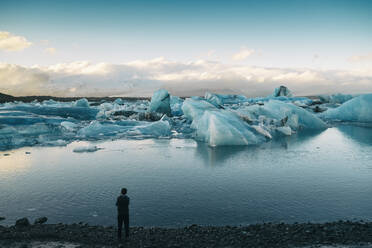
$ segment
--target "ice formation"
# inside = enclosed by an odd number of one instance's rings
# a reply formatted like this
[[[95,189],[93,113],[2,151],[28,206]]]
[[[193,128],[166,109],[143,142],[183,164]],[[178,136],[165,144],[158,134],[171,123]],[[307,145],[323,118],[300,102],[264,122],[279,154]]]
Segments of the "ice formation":
[[[152,112],[156,112],[165,114],[169,115],[171,114],[170,101],[170,96],[168,92],[164,89],[160,89],[154,93],[151,99],[150,106],[150,111]]]
[[[280,126],[287,126],[296,131],[303,129],[315,129],[319,130],[326,129],[327,125],[318,117],[314,114],[294,104],[290,103],[283,102],[275,100],[271,100],[261,105],[252,105],[236,110],[240,115],[252,121],[256,121],[266,123],[267,126],[270,126],[269,123],[275,123]]]
[[[182,108],[185,115],[188,118],[192,121],[191,127],[196,130],[195,137],[198,140],[206,142],[211,146],[234,145],[244,145],[257,144],[264,141],[263,136],[253,128],[251,127],[234,113],[230,111],[217,109],[214,105],[202,100],[186,99]]]
[[[324,95],[320,95],[319,98],[322,102],[326,103],[337,104],[342,104],[346,102],[347,101],[351,100],[353,97],[352,95],[348,94],[342,94],[338,93],[340,94]]]
[[[320,97],[320,101],[304,97],[293,97],[288,89],[284,87],[278,87],[272,96],[264,97],[248,98],[241,95],[224,95],[207,92],[204,97],[195,96],[185,99],[175,96],[170,96],[166,90],[159,90],[155,92],[151,100],[129,100],[118,98],[112,101],[102,100],[95,102],[90,102],[85,98],[70,102],[61,102],[50,100],[41,102],[35,101],[30,103],[16,102],[9,102],[0,104],[0,150],[6,150],[26,146],[52,146],[65,145],[73,141],[82,140],[89,141],[93,140],[120,139],[173,138],[193,138],[201,142],[205,142],[211,146],[236,145],[254,145],[273,139],[279,139],[307,130],[323,130],[328,127],[327,122],[339,121],[372,123],[372,93],[355,97],[339,94]]]
[[[276,87],[272,96],[275,97],[285,96],[288,97],[292,97],[292,94],[290,90],[285,86],[281,86],[277,88]]]
[[[328,110],[320,114],[320,117],[326,119],[326,120],[337,121],[372,123],[372,94],[364,94],[366,95],[361,95],[343,103],[342,105],[336,108]]]
[[[77,147],[73,149],[73,152],[78,153],[90,152],[94,152],[99,150],[103,148],[100,148],[94,145],[90,145],[88,146],[83,146]]]

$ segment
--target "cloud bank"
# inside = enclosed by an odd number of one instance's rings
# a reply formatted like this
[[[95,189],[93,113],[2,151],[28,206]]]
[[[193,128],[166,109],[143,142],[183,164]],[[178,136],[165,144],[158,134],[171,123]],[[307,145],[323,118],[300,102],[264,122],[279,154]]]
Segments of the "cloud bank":
[[[169,90],[172,94],[181,96],[198,95],[204,95],[205,91],[210,91],[218,93],[224,93],[243,94],[250,97],[270,94],[277,85],[286,85],[297,95],[311,95],[327,93],[357,93],[372,92],[372,69],[343,71],[339,70],[325,70],[257,67],[244,65],[231,65],[213,61],[198,60],[185,63],[172,61],[162,58],[152,60],[138,61],[122,64],[94,63],[84,61],[46,66],[40,66],[26,67],[4,63],[0,64],[0,92],[17,96],[24,95],[86,96],[150,96],[153,91],[161,87]]]
[[[9,51],[20,51],[32,45],[32,43],[28,41],[25,37],[20,36],[16,36],[8,32],[0,31],[0,50]]]

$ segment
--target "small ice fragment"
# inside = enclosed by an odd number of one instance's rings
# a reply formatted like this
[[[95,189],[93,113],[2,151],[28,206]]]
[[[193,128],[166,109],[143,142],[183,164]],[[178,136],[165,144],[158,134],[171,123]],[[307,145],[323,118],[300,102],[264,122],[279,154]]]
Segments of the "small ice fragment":
[[[113,102],[120,105],[124,103],[122,99],[120,98],[118,98]]]
[[[67,130],[71,131],[75,130],[78,126],[77,124],[67,121],[63,121],[62,123],[61,121],[61,126],[65,128]]]
[[[277,127],[277,131],[281,132],[283,134],[288,136],[292,135],[292,131],[290,127],[288,126],[284,126],[280,127]]]
[[[89,107],[89,103],[87,99],[85,98],[81,98],[83,99],[80,99],[76,101],[75,100],[74,106],[79,107]]]
[[[80,146],[82,147],[77,147],[73,149],[73,152],[77,153],[90,152],[94,152],[99,150],[103,148],[100,148],[96,146]]]

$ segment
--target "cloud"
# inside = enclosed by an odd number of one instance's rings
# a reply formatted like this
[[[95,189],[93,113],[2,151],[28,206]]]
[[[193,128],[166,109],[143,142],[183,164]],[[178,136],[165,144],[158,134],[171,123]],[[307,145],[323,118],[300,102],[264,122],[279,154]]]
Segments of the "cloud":
[[[361,93],[372,92],[372,72],[371,68],[356,70],[318,70],[307,68],[300,69],[286,68],[273,68],[242,65],[231,65],[213,61],[199,60],[187,62],[181,62],[171,61],[164,58],[157,58],[150,60],[139,60],[124,64],[93,63],[86,61],[82,61],[45,66],[26,67],[18,65],[0,64],[0,92],[15,95],[45,95],[68,96],[151,96],[153,91],[161,87],[168,89],[172,94],[181,96],[204,95],[205,91],[210,91],[218,93],[224,93],[243,94],[250,97],[269,95],[278,85],[286,85],[297,95],[312,95],[330,93]]]
[[[352,63],[365,62],[367,62],[372,61],[372,53],[369,53],[365,55],[355,55],[348,58],[348,61]]]
[[[46,52],[49,54],[54,55],[56,52],[56,48],[52,47],[49,47],[45,49],[45,53]]]
[[[255,52],[255,50],[246,48],[247,47],[242,47],[239,52],[235,53],[232,57],[233,60],[237,60],[238,61],[243,60],[250,56],[251,55]]]
[[[0,31],[0,50],[11,51],[20,51],[32,45],[32,43],[28,41],[25,37],[20,36],[16,36],[8,32],[2,31]]]

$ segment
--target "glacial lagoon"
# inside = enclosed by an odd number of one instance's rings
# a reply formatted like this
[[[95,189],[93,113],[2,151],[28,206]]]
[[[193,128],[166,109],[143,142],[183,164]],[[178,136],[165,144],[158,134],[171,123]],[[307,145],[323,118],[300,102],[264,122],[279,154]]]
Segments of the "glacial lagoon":
[[[26,217],[32,219],[42,216],[48,216],[50,223],[68,223],[87,222],[91,224],[115,225],[116,218],[115,199],[121,187],[127,187],[131,198],[131,224],[138,226],[183,226],[192,224],[213,225],[241,225],[266,222],[323,222],[337,220],[372,220],[372,128],[355,125],[337,124],[323,131],[304,131],[278,139],[274,139],[259,145],[247,146],[225,146],[211,147],[204,143],[189,139],[129,139],[86,141],[75,141],[65,146],[29,146],[0,151],[0,216],[7,217],[1,224],[12,225],[17,218]],[[73,152],[75,148],[91,145],[102,148],[94,152]]]

